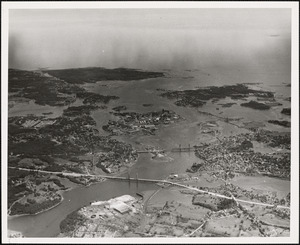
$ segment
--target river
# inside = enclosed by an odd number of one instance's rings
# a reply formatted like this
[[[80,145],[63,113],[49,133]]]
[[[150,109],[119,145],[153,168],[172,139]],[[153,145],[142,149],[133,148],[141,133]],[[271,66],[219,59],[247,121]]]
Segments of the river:
[[[211,71],[204,72],[199,70],[192,71],[181,71],[171,72],[164,78],[147,79],[140,81],[110,81],[83,85],[88,90],[103,94],[118,95],[120,99],[109,103],[107,109],[100,109],[92,114],[97,123],[97,127],[102,134],[102,126],[113,117],[109,112],[114,106],[125,105],[128,111],[146,112],[164,109],[173,110],[185,119],[181,122],[169,125],[160,126],[155,135],[145,136],[115,136],[115,138],[130,143],[137,148],[143,145],[152,145],[168,151],[167,156],[174,160],[166,162],[152,159],[150,154],[140,154],[136,164],[129,170],[132,177],[136,176],[148,178],[162,179],[173,173],[182,173],[195,162],[200,160],[192,153],[170,153],[170,149],[179,145],[185,146],[199,144],[199,142],[212,140],[212,138],[200,134],[197,124],[202,121],[215,119],[198,113],[196,109],[175,106],[173,102],[160,96],[161,91],[156,89],[192,89],[202,86],[212,85],[235,84],[241,82],[255,82],[268,76],[259,74],[253,81],[253,75],[249,76],[237,73],[233,76],[231,71],[222,72],[222,81],[218,79],[220,75]],[[60,222],[71,212],[90,203],[95,200],[105,200],[119,195],[128,194],[134,195],[138,192],[158,189],[157,185],[145,183],[128,183],[110,180],[87,187],[78,187],[63,194],[64,200],[61,204],[50,210],[37,215],[9,218],[8,225],[9,229],[22,232],[27,237],[53,237],[58,235]],[[266,87],[280,95],[278,101],[284,104],[280,107],[275,107],[266,112],[262,112],[248,108],[240,108],[238,104],[226,109],[216,104],[209,103],[201,109],[217,114],[217,107],[225,113],[221,115],[239,116],[243,117],[242,121],[263,121],[276,118],[290,118],[279,113],[283,106],[290,107],[290,103],[284,99],[290,96],[290,88],[282,84],[282,77],[276,80],[276,76],[270,75],[272,79],[257,86]],[[220,126],[224,134],[245,132],[245,130],[219,121]],[[289,130],[270,124],[266,124],[266,129]],[[17,115],[17,111],[22,111],[19,104],[10,115]],[[53,111],[60,113],[62,108],[57,109],[53,107]],[[153,106],[146,107],[142,105],[147,103]],[[38,113],[42,112],[41,107],[37,107]],[[289,192],[289,184],[286,184],[286,191]],[[52,111],[47,106],[45,112]],[[276,186],[273,180],[272,187]]]

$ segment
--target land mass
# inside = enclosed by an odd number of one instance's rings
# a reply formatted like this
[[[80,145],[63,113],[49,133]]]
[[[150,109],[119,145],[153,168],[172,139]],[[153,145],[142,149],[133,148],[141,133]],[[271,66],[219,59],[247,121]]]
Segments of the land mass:
[[[253,109],[262,110],[266,110],[270,109],[270,106],[266,105],[266,104],[251,100],[251,101],[246,103],[242,103],[241,106],[248,107]]]
[[[67,82],[72,84],[93,83],[100,81],[119,80],[124,81],[139,80],[143,79],[161,77],[165,75],[160,72],[156,72],[142,71],[134,69],[120,68],[112,69],[108,69],[100,67],[89,67],[87,68],[64,69],[56,70],[47,70],[47,73],[51,75],[59,78]]]
[[[220,236],[224,237],[255,236],[263,237],[270,236],[289,236],[289,209],[280,209],[275,206],[254,205],[250,203],[239,202],[234,196],[247,200],[251,197],[251,200],[261,199],[270,203],[274,203],[275,197],[269,198],[270,194],[260,194],[255,191],[248,191],[233,185],[220,185],[214,188],[190,186],[199,184],[199,178],[192,176],[186,176],[182,178],[179,176],[177,180],[188,188],[172,187],[167,187],[159,189],[153,193],[143,193],[144,199],[139,199],[132,196],[126,195],[118,197],[105,201],[96,201],[87,206],[75,211],[69,215],[60,224],[61,232],[59,237],[173,237],[213,237]],[[290,196],[287,193],[286,197],[282,198],[282,203],[288,204]],[[222,193],[222,195],[213,195],[212,191]]]
[[[217,99],[223,99],[229,97],[232,99],[237,99],[246,98],[250,96],[254,96],[260,98],[274,98],[274,93],[268,91],[256,90],[248,88],[245,84],[238,84],[236,85],[231,85],[218,87],[214,86],[196,89],[192,90],[174,91],[168,91],[161,94],[161,96],[165,97],[169,99],[176,99],[175,104],[179,106],[202,107],[208,100]]]
[[[71,213],[60,224],[61,233],[58,237],[208,237],[246,237],[289,236],[290,224],[290,192],[279,195],[275,192],[251,188],[243,188],[232,183],[233,179],[243,176],[250,176],[259,179],[263,175],[284,179],[290,179],[290,151],[267,154],[254,151],[254,142],[267,143],[271,147],[290,148],[290,137],[288,133],[279,133],[261,130],[222,138],[209,144],[205,143],[194,146],[195,154],[199,161],[187,169],[188,174],[176,174],[168,176],[166,180],[172,182],[176,186],[160,184],[161,188],[157,190],[145,192],[141,195],[142,199],[126,195],[103,201],[96,201]],[[209,122],[212,128],[216,126],[214,122]]]
[[[289,218],[290,194],[280,195],[271,191],[243,188],[233,182],[239,178],[253,178],[253,181],[271,177],[280,181],[290,181],[290,149],[291,145],[289,132],[278,132],[261,129],[265,125],[261,122],[243,122],[245,127],[235,124],[242,118],[232,118],[216,116],[211,113],[199,111],[204,117],[215,116],[215,120],[200,121],[195,123],[196,130],[206,137],[211,138],[209,142],[202,141],[187,150],[195,152],[195,162],[186,169],[186,173],[171,174],[164,180],[158,181],[159,188],[152,193],[148,191],[139,194],[143,200],[127,195],[104,201],[96,201],[71,213],[61,224],[61,237],[147,237],[168,236],[183,237],[204,236],[289,236]],[[55,117],[50,113],[42,113],[42,116],[30,115],[8,117],[8,215],[36,214],[52,208],[62,202],[62,192],[80,185],[84,186],[103,181],[110,175],[116,175],[131,167],[136,161],[140,153],[131,145],[120,140],[116,135],[156,135],[160,129],[185,119],[176,112],[165,108],[144,113],[129,111],[125,105],[110,107],[110,101],[120,99],[115,95],[103,95],[87,91],[82,84],[106,80],[138,80],[148,78],[161,77],[164,73],[150,72],[128,69],[81,68],[77,69],[51,70],[34,72],[9,69],[9,101],[18,103],[23,100],[34,100],[36,104],[63,107],[62,114]],[[159,89],[162,96],[175,101],[177,106],[201,107],[211,100],[212,103],[228,97],[236,101],[240,100],[251,101],[239,105],[261,110],[267,110],[279,105],[272,92],[252,89],[245,84],[200,88],[193,90],[174,91]],[[111,117],[108,123],[102,123],[103,135],[98,131],[99,127],[93,117],[93,112],[103,110]],[[248,133],[237,133],[230,136],[221,135],[223,123],[243,128]],[[142,153],[150,153],[162,164],[169,156],[163,156],[164,150],[158,150],[148,145]],[[287,126],[288,121],[268,120],[269,123]],[[236,103],[228,103],[218,103],[228,111]],[[286,114],[290,113],[290,108],[284,108],[281,113]],[[144,107],[150,107],[154,104],[140,104]]]
[[[289,115],[290,117],[291,113],[291,108],[283,108],[281,112],[282,114]]]
[[[291,122],[287,121],[272,120],[268,120],[268,124],[269,123],[285,127],[291,127]]]
[[[116,116],[120,118],[118,121],[109,121],[108,124],[103,126],[104,130],[109,132],[113,135],[128,134],[138,133],[149,134],[154,134],[157,129],[158,125],[166,125],[174,123],[181,119],[179,115],[172,111],[163,109],[160,111],[146,113],[126,112],[118,112],[112,113]]]
[[[130,69],[79,68],[81,69],[50,70],[46,72],[9,69],[9,101],[12,102],[24,99],[34,100],[37,105],[62,106],[67,106],[62,115],[54,118],[47,118],[53,113],[43,113],[43,117],[33,115],[9,117],[8,124],[8,166],[13,168],[9,168],[8,175],[8,203],[10,215],[35,214],[59,204],[62,200],[60,191],[71,188],[75,185],[88,185],[103,179],[77,177],[58,175],[53,175],[50,180],[46,179],[49,175],[33,171],[38,170],[61,172],[90,173],[100,171],[111,174],[118,173],[134,163],[138,155],[131,145],[114,139],[109,136],[101,136],[96,128],[96,122],[91,116],[91,112],[95,110],[106,109],[106,105],[112,100],[117,100],[118,96],[110,95],[103,95],[86,91],[80,84],[87,82],[95,82],[99,80],[136,80],[163,76],[164,73],[146,72]],[[78,99],[82,100],[82,105],[72,105]],[[26,172],[16,169],[21,167],[33,170]],[[124,109],[122,106],[116,109]]]

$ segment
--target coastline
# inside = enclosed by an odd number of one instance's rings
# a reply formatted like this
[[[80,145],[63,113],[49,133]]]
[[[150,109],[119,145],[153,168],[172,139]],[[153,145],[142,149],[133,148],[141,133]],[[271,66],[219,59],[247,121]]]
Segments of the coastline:
[[[56,192],[60,195],[61,199],[59,202],[52,206],[48,208],[37,212],[33,214],[19,214],[13,215],[7,214],[7,216],[8,220],[9,220],[20,217],[27,216],[34,216],[50,210],[56,207],[61,204],[64,200],[63,195],[64,193],[72,190],[78,188],[85,187],[89,187],[93,185],[101,183],[107,180],[106,178],[102,179],[102,180],[90,183],[88,185],[84,185],[82,186],[78,185],[73,187],[71,187],[65,190],[60,190]],[[127,172],[126,168],[125,170],[119,172],[114,174],[111,174],[111,176],[119,176]],[[132,163],[129,168],[135,165],[136,163],[136,161]],[[21,199],[24,198],[23,196]],[[16,203],[18,201],[17,199]]]
[[[101,183],[107,180],[106,178],[105,178],[100,181],[94,182],[93,182],[87,185],[81,186],[78,185],[78,186],[71,187],[65,190],[60,190],[56,192],[60,195],[61,199],[59,202],[52,206],[48,208],[37,212],[38,213],[30,214],[23,214],[13,215],[7,214],[7,216],[9,220],[20,217],[27,216],[34,216],[50,210],[56,207],[61,204],[64,200],[63,195],[64,193],[72,190],[78,188],[85,187],[83,188],[89,187],[93,185]],[[271,176],[264,174],[256,174],[252,175],[249,175],[255,177],[265,177],[278,179],[288,181],[290,181],[291,180],[287,178],[283,178],[276,176]],[[119,176],[127,172],[128,168],[126,171],[126,169],[117,173],[111,174],[111,176]],[[129,166],[129,168],[133,167],[137,162],[137,160]],[[236,173],[241,174],[245,176],[249,176],[242,173],[240,172],[236,172]],[[24,198],[23,196],[21,199]]]
[[[37,212],[33,214],[22,214],[12,215],[8,214],[7,216],[9,220],[10,219],[26,216],[34,216],[39,214],[50,210],[56,207],[62,203],[64,199],[62,193],[59,193],[60,192],[65,192],[63,191],[58,191],[58,194],[60,195],[61,199],[59,202],[48,208]],[[71,188],[66,190],[64,191],[67,191],[73,189]]]
[[[24,214],[8,216],[9,219],[12,219],[24,216],[29,216],[28,220],[29,219],[31,219],[30,216],[33,215],[35,215],[31,217],[33,217],[37,215],[48,211],[58,206],[64,201],[63,196],[64,195],[65,195],[65,199],[67,199],[66,194],[63,194],[68,192],[75,189],[76,190],[83,190],[89,192],[89,187],[93,186],[94,184],[98,184],[108,179],[105,178],[101,178],[99,181],[97,180],[94,182],[87,181],[89,182],[86,185],[83,180],[82,183],[83,184],[72,184],[69,188],[69,185],[66,185],[67,189],[57,191],[57,193],[59,193],[62,199],[57,203],[53,205],[53,206],[43,210],[41,210],[38,212],[34,214]],[[143,163],[142,164],[144,157],[139,154],[130,161],[126,163],[121,160],[124,164],[122,164],[118,172],[118,169],[116,169],[117,171],[116,172],[112,171],[112,173],[108,173],[107,176],[121,176],[126,179],[128,173],[129,176],[131,172],[132,177],[134,177],[136,169],[132,170],[132,168],[136,165],[134,164],[140,163],[136,166],[140,167]],[[161,171],[161,167],[157,164],[156,163],[161,162],[165,162],[160,158],[155,158],[152,153],[148,153],[144,154],[147,156],[147,163],[148,161],[148,154],[149,156],[149,161],[153,162],[156,164],[152,164],[155,166],[157,166],[158,169],[159,167],[158,171]],[[263,173],[259,173],[258,177],[263,177],[263,176],[271,178],[274,178],[283,179],[278,176],[268,176],[268,173],[264,174]],[[89,196],[85,199],[88,200],[93,201],[98,200],[99,197],[103,198],[101,194],[97,196],[95,195],[94,194],[94,199]],[[181,169],[180,168],[181,172],[179,170],[178,173],[182,173],[183,170],[184,172],[186,167],[190,167],[191,162],[187,162],[185,167]],[[96,176],[101,174],[100,168],[96,168],[93,174]],[[125,181],[120,181],[120,183],[118,183],[118,187],[124,185],[128,183]],[[148,172],[151,168],[151,173],[153,168],[151,164],[148,164]],[[185,139],[183,136],[182,139],[180,138],[184,144],[191,143],[189,142],[185,143]],[[30,236],[30,233],[28,229],[26,229],[28,230],[23,232],[29,235],[27,236]],[[59,207],[58,208],[57,210],[59,210],[67,203],[65,203]],[[154,200],[158,201],[157,200],[161,201],[160,199],[160,195]],[[174,125],[167,125],[167,127],[174,127]],[[133,148],[137,148],[137,145],[133,144]],[[152,191],[154,189],[151,187],[148,189]],[[90,170],[90,169],[85,173],[89,174]],[[46,218],[44,222],[49,223]],[[240,174],[242,175],[246,173],[241,172]],[[221,124],[222,131],[224,126],[222,125]],[[78,204],[77,206],[83,207],[85,206],[82,206]],[[198,128],[194,127],[196,128],[195,131],[198,131]],[[53,212],[54,213],[56,213],[56,208]],[[148,144],[153,143],[151,142],[153,141],[149,140],[150,143]],[[100,186],[108,186],[103,184]],[[48,213],[50,214],[51,216],[52,212],[52,211]],[[128,143],[128,142],[123,140],[123,142]],[[109,181],[108,185],[112,184]],[[47,212],[46,216],[49,217],[49,216]],[[225,116],[224,118],[224,122],[226,120]],[[174,139],[172,138],[170,138],[170,141]],[[165,127],[165,125],[162,125],[162,127]],[[96,179],[99,179],[99,177],[96,177]],[[197,163],[199,160],[200,159],[197,159]],[[59,221],[55,222],[58,224]],[[25,226],[26,228],[26,224],[24,221]],[[206,119],[204,120],[210,120],[208,119],[204,118]],[[227,122],[227,124],[232,124]],[[290,181],[290,179],[286,179],[289,181]],[[98,188],[98,185],[95,187],[97,188]],[[193,123],[192,126],[195,126]],[[177,142],[176,140],[173,142]],[[206,121],[209,122],[210,124],[210,121]],[[168,141],[169,139],[165,140]],[[151,175],[149,178],[152,177]],[[221,110],[223,110],[222,107]],[[226,134],[223,135],[226,136]],[[163,134],[162,138],[164,136]],[[178,142],[181,143],[181,141]],[[174,157],[175,159],[177,158],[175,157]],[[133,195],[135,193],[134,191]],[[94,187],[92,187],[92,188],[93,189]],[[69,212],[64,212],[67,213]]]
[[[33,216],[33,217],[39,214],[41,214],[55,208],[61,204],[64,200],[63,194],[69,191],[79,188],[86,188],[94,185],[99,184],[106,181],[107,179],[105,178],[101,180],[96,182],[93,182],[87,185],[77,185],[69,188],[65,190],[60,190],[57,192],[61,197],[61,201],[56,204],[44,210],[42,210],[34,214],[27,214],[11,215],[7,215],[7,220],[12,220],[20,217],[24,217],[29,216],[27,217]],[[8,228],[8,237],[12,236],[12,235],[17,234],[19,238],[20,237],[26,237],[22,232],[15,230],[10,229]],[[127,169],[123,169],[125,170],[112,174],[110,175],[112,176],[119,176],[127,172],[129,170]],[[135,161],[131,162],[129,169],[137,163],[137,158]],[[94,201],[96,200],[92,200],[90,201]],[[11,234],[10,236],[9,234],[10,232]]]

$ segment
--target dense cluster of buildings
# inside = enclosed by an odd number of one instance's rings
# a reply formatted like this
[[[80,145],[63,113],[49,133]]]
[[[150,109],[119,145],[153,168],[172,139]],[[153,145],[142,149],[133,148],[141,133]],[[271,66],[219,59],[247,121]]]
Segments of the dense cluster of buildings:
[[[180,119],[179,115],[174,112],[167,110],[162,109],[161,111],[141,114],[142,113],[131,112],[113,113],[120,118],[118,121],[114,121],[110,120],[107,125],[103,126],[103,129],[115,135],[118,134],[134,133],[142,131],[144,133],[154,134],[155,130],[157,130],[157,126],[163,124],[171,124]]]
[[[278,157],[278,152],[273,154],[268,154],[254,151],[251,141],[254,137],[253,134],[241,134],[224,138],[220,142],[213,144],[203,144],[198,147],[197,146],[196,155],[205,162],[201,166],[201,170],[206,169],[204,170],[215,171],[219,175],[225,178],[232,175],[231,172],[236,172],[248,174],[262,174],[270,176],[274,176],[284,178],[290,178],[290,153],[282,153]]]

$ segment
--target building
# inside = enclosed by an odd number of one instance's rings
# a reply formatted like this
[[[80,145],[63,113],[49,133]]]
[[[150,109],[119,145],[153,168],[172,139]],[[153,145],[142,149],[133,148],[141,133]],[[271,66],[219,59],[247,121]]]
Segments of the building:
[[[123,195],[121,196],[120,196],[116,198],[115,199],[115,200],[120,201],[121,201],[128,204],[131,203],[136,202],[136,199],[133,197],[129,195]]]
[[[110,209],[114,209],[115,210],[122,214],[126,213],[131,211],[131,207],[129,206],[125,203],[121,201],[115,200],[117,201],[112,202],[109,206]]]

